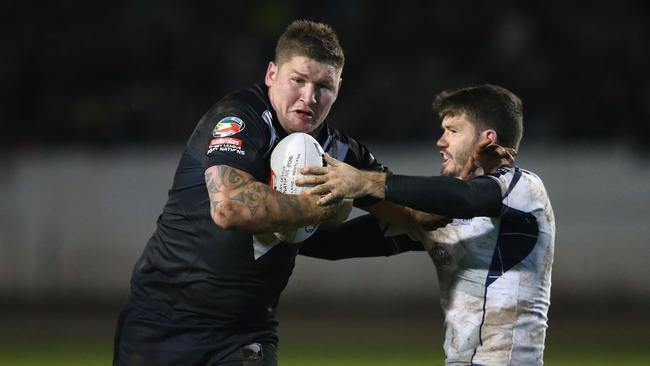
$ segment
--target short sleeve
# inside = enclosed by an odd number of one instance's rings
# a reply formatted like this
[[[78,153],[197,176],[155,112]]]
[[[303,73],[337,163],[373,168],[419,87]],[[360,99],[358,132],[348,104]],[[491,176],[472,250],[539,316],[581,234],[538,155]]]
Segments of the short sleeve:
[[[544,210],[548,202],[548,196],[542,181],[536,174],[527,170],[516,167],[508,167],[499,169],[496,173],[487,175],[498,182],[502,193],[503,201],[503,205],[525,212],[530,212]]]
[[[201,163],[205,169],[217,165],[226,165],[247,172],[252,175],[259,181],[266,179],[267,171],[265,158],[268,142],[268,129],[261,117],[247,111],[245,107],[224,109],[217,106],[203,117],[190,140],[190,144],[192,148],[200,158]]]

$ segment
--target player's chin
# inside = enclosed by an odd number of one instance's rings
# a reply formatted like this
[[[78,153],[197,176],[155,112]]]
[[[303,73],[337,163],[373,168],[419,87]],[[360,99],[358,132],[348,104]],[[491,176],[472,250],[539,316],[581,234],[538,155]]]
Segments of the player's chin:
[[[451,164],[448,166],[443,165],[440,171],[440,173],[442,176],[453,177],[457,176],[461,173]]]
[[[443,176],[451,176],[452,173],[453,175],[453,170],[454,170],[450,160],[444,160],[441,166],[440,173]]]
[[[291,120],[291,126],[290,128],[292,133],[295,132],[311,133],[314,130],[320,125],[315,119],[303,118],[296,118]]]

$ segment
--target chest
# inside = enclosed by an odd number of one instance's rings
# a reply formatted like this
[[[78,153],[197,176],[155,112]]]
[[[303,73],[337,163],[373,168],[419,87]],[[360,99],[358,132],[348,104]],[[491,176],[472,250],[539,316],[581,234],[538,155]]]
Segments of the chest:
[[[447,266],[454,267],[462,260],[476,262],[489,262],[493,254],[498,237],[500,220],[483,217],[478,217],[471,219],[454,219],[454,221],[445,227],[426,233],[424,246],[438,267],[439,268]]]

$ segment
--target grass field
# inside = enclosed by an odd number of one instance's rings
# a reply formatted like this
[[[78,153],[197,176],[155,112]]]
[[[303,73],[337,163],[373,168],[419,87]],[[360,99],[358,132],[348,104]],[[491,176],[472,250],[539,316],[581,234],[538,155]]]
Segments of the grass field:
[[[441,319],[431,316],[411,316],[401,313],[386,317],[339,317],[281,316],[279,356],[280,366],[335,366],[443,365]],[[0,320],[0,366],[88,366],[111,365],[115,313],[96,316],[16,316],[14,311],[14,316]],[[551,323],[547,337],[545,364],[553,366],[573,366],[648,365],[650,357],[650,339],[647,325],[637,317],[604,320],[596,316],[577,320],[572,316],[567,318],[556,317]]]
[[[308,345],[283,345],[280,351],[280,366],[322,366],[331,365],[344,366],[423,365],[443,365],[443,358],[439,346],[379,344],[358,347],[348,344],[327,343],[327,347]],[[0,348],[0,366],[33,366],[37,365],[60,366],[98,366],[111,364],[111,347],[107,344],[84,344],[80,342],[75,344],[66,343],[42,345],[26,345]],[[582,347],[549,347],[545,359],[545,364],[553,366],[604,366],[617,365],[636,366],[647,365],[650,352],[646,347],[639,346],[606,348],[580,346]]]

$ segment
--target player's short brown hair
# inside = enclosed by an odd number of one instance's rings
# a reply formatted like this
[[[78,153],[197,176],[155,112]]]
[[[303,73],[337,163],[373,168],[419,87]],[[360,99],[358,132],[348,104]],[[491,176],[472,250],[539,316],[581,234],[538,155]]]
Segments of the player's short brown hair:
[[[511,147],[517,149],[523,134],[523,105],[521,99],[513,93],[502,87],[488,84],[465,88],[450,92],[444,91],[437,95],[433,102],[433,109],[440,119],[450,116],[458,116],[465,113],[479,132],[488,129],[494,129],[497,133],[497,143],[505,147]]]
[[[338,69],[342,69],[345,61],[344,54],[335,31],[327,24],[306,20],[296,20],[289,25],[278,40],[275,51],[275,61],[278,65],[289,60],[294,56],[304,56],[320,62],[329,64]]]

